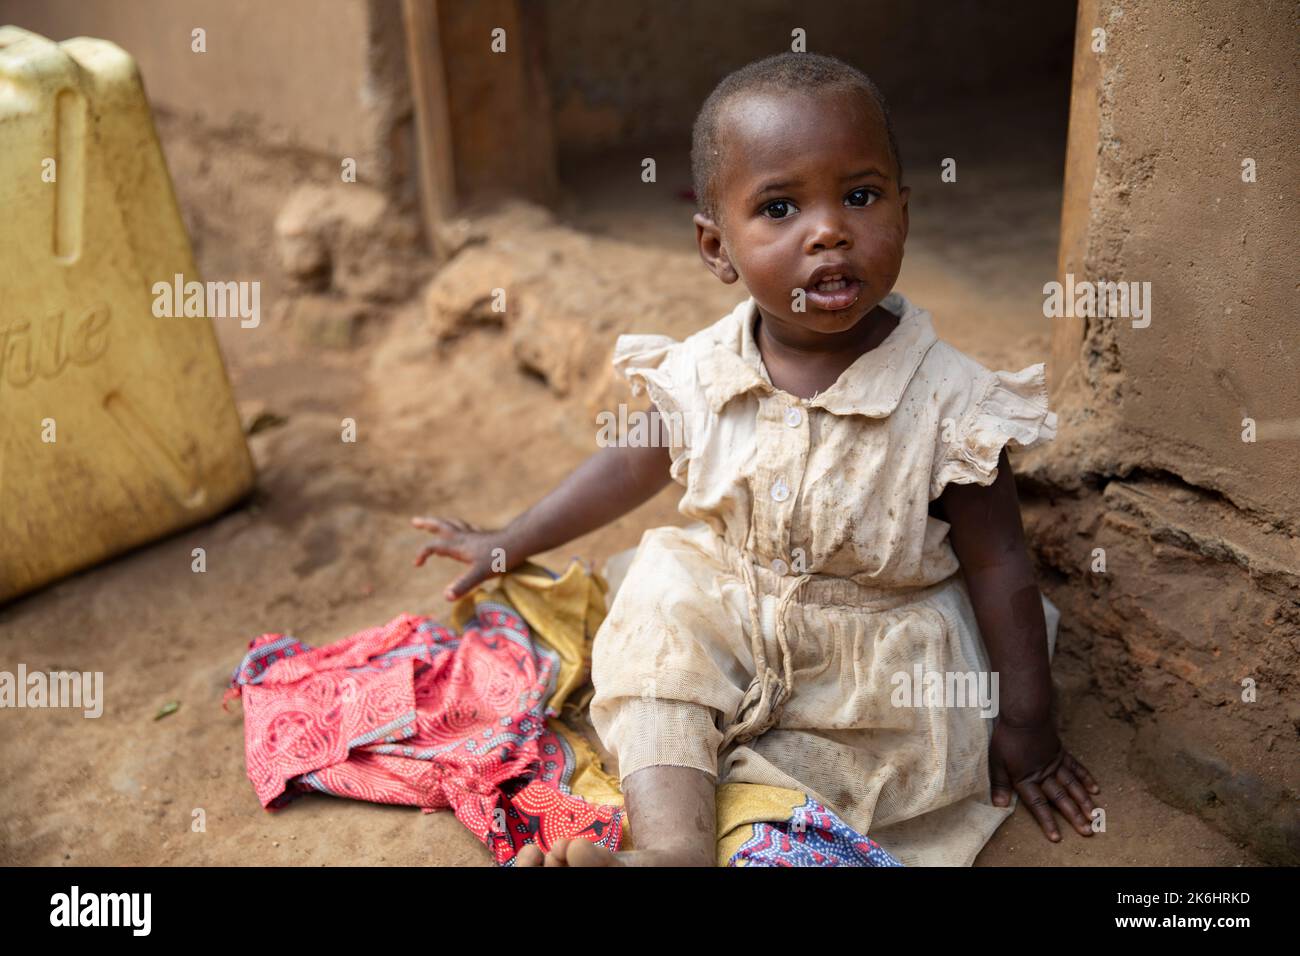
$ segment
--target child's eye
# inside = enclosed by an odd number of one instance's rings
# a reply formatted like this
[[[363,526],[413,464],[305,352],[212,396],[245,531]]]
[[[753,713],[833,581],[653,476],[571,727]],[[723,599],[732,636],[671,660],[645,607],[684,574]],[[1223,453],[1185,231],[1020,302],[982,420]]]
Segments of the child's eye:
[[[775,200],[765,205],[762,210],[765,215],[775,208],[782,208],[782,213],[774,215],[768,215],[768,218],[779,220],[787,217],[789,212],[796,208],[793,203],[787,200]]]
[[[845,199],[852,205],[863,207],[870,205],[879,197],[879,192],[863,187],[853,190]]]

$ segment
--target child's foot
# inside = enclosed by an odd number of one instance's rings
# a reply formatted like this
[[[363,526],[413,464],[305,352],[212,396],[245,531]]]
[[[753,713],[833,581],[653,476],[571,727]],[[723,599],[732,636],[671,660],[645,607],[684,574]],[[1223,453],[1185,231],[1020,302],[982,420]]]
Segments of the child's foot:
[[[632,850],[614,853],[588,841],[577,839],[563,839],[557,841],[548,854],[544,854],[536,845],[525,846],[516,857],[516,866],[566,866],[570,867],[605,866],[645,866],[672,867],[711,866],[712,861],[686,851]]]
[[[526,845],[517,855],[515,865],[532,867],[543,866],[585,867],[592,866],[619,866],[624,865],[613,852],[583,839],[560,839],[554,844],[550,852],[544,855],[540,848],[533,844]]]

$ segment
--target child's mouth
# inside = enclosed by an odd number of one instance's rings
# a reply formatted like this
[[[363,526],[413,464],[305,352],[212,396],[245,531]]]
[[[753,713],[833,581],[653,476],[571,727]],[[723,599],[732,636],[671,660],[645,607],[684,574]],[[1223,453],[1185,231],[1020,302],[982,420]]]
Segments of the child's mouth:
[[[826,311],[837,311],[847,308],[856,302],[862,290],[862,281],[837,274],[826,277],[814,284],[809,285],[805,290],[807,301],[817,308]]]

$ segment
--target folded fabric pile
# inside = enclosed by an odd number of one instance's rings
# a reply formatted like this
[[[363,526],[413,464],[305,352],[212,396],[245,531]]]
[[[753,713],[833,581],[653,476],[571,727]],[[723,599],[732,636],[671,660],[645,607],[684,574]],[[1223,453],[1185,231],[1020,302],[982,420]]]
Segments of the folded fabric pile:
[[[426,813],[447,808],[486,845],[499,865],[512,865],[520,849],[531,842],[546,851],[560,838],[583,838],[613,851],[631,846],[617,780],[602,769],[593,747],[560,717],[563,708],[580,718],[585,701],[574,696],[588,682],[591,641],[605,613],[606,581],[574,560],[562,577],[531,563],[468,594],[452,607],[450,628],[422,616],[405,615],[316,649],[291,636],[270,632],[255,639],[234,674],[226,698],[243,698],[247,773],[262,806],[273,810],[310,791],[380,803],[420,806]],[[870,839],[849,829],[835,814],[798,791],[744,784],[723,784],[718,791],[718,863],[735,866],[891,866],[900,864]]]

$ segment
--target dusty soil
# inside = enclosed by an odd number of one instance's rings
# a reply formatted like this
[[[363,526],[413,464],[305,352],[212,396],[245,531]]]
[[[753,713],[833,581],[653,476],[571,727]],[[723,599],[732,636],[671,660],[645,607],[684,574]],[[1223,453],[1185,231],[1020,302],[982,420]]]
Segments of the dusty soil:
[[[215,138],[178,119],[163,117],[159,129],[205,277],[261,279],[265,317],[257,330],[218,325],[232,384],[246,420],[268,410],[286,420],[249,438],[260,476],[253,499],[222,517],[60,582],[0,610],[0,668],[103,670],[106,710],[98,721],[54,709],[0,714],[0,864],[396,864],[491,865],[486,851],[452,816],[310,796],[275,814],[261,810],[244,773],[241,708],[221,709],[221,695],[250,637],[284,630],[316,645],[406,612],[443,615],[442,586],[459,571],[449,560],[412,567],[422,537],[406,523],[412,513],[447,513],[484,523],[504,522],[555,484],[594,448],[593,409],[614,387],[603,367],[616,332],[633,329],[683,335],[721,316],[743,293],[708,276],[695,255],[689,204],[672,195],[685,186],[684,165],[660,164],[660,194],[625,189],[617,157],[570,173],[571,188],[556,225],[509,209],[480,224],[479,269],[515,262],[519,289],[564,287],[564,308],[585,323],[575,341],[562,316],[551,316],[529,335],[488,323],[432,323],[421,296],[390,304],[368,302],[354,342],[321,336],[275,262],[272,220],[294,184],[338,175],[333,163],[257,149],[233,136]],[[939,334],[991,366],[1017,368],[1046,357],[1049,332],[1041,317],[1041,281],[1055,260],[1060,172],[1026,154],[1020,163],[976,162],[960,170],[985,184],[981,192],[921,188],[913,200],[912,236],[899,288],[934,313]],[[1134,731],[1090,695],[1084,663],[1063,645],[1057,659],[1065,740],[1102,783],[1108,832],[1051,846],[1021,808],[979,857],[979,865],[1255,865],[1250,852],[1149,794],[1126,767]],[[597,563],[636,542],[644,528],[681,521],[673,486],[636,512],[539,560],[557,569],[578,554]],[[340,421],[356,419],[358,442],[340,442]],[[191,572],[191,548],[206,548],[207,572]],[[153,716],[170,699],[181,708],[160,721]],[[590,262],[600,261],[606,280],[591,284]],[[190,829],[198,808],[206,812],[206,832]]]

